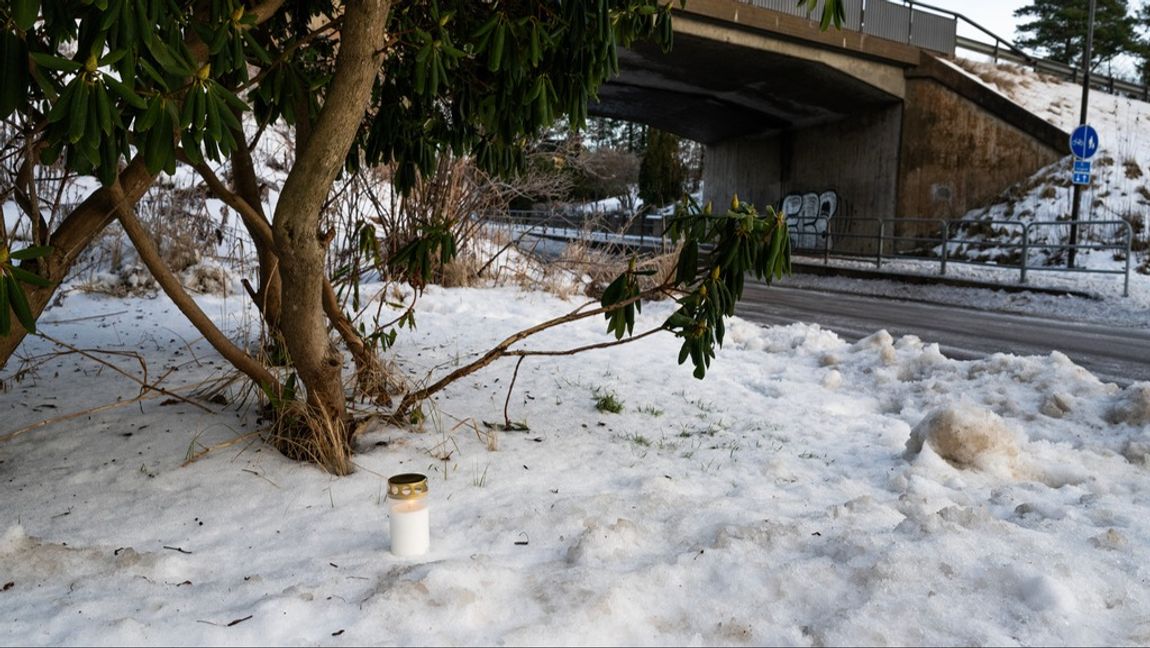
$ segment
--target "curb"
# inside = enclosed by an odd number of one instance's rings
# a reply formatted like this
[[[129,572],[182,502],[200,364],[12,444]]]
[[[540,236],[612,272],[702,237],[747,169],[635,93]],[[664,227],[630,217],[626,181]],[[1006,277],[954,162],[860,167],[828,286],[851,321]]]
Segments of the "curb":
[[[839,276],[863,279],[883,279],[914,284],[934,284],[970,288],[978,288],[1011,292],[1029,292],[1080,297],[1093,300],[1100,300],[1099,295],[1079,290],[1015,284],[1006,284],[942,276],[907,273],[897,273],[801,262],[792,262],[793,272],[823,276]]]

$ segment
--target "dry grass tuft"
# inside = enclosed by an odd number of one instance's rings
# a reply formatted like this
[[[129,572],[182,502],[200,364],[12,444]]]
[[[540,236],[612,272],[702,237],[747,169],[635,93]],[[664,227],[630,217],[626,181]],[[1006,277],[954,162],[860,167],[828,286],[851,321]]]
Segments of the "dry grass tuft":
[[[408,382],[392,360],[377,363],[374,367],[364,366],[357,366],[354,381],[355,393],[359,396],[367,398],[378,405],[392,406],[392,395],[404,393],[410,389]]]
[[[281,407],[266,440],[287,457],[316,464],[328,473],[339,476],[353,473],[352,450],[345,424],[332,418],[325,412],[300,401],[292,401]]]
[[[986,85],[996,88],[1003,94],[1009,97],[1013,97],[1016,90],[1021,83],[1018,71],[1011,67],[979,62],[958,58],[954,62],[966,71],[982,80]]]
[[[1123,162],[1126,178],[1131,180],[1141,178],[1143,175],[1143,171],[1137,161],[1133,158],[1126,158]]]
[[[441,268],[439,275],[439,284],[446,288],[461,287],[472,287],[480,283],[479,271],[484,263],[473,253],[468,251],[462,253]]]

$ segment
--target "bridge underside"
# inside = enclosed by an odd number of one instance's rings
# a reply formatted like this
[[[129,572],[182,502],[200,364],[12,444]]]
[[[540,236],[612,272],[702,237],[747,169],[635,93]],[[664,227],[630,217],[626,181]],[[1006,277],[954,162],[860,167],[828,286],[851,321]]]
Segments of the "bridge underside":
[[[901,99],[823,63],[677,32],[673,49],[668,55],[646,44],[620,51],[621,74],[600,88],[598,102],[590,104],[590,114],[643,123],[709,145],[736,137],[759,136],[809,128],[880,110],[898,103]]]
[[[879,219],[953,219],[996,198],[1004,189],[1064,155],[1067,135],[947,63],[914,47],[866,35],[819,32],[816,25],[744,3],[727,0],[694,0],[685,11],[676,13],[674,48],[666,54],[646,44],[620,51],[620,74],[600,88],[599,101],[589,106],[592,115],[640,122],[705,144],[704,198],[724,205],[734,193],[760,207],[771,205],[802,214],[801,222],[823,228],[810,234],[817,247],[830,240],[848,245],[877,229]],[[906,220],[892,234],[919,226]]]

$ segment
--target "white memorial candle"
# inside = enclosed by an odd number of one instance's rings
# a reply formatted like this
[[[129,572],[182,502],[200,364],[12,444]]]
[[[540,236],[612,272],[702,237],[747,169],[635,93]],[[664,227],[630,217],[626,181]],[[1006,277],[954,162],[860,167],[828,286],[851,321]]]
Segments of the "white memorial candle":
[[[428,491],[426,477],[418,474],[405,474],[388,478],[388,492],[390,519],[391,551],[394,555],[402,557],[412,557],[425,554],[429,548],[429,513],[426,497]]]

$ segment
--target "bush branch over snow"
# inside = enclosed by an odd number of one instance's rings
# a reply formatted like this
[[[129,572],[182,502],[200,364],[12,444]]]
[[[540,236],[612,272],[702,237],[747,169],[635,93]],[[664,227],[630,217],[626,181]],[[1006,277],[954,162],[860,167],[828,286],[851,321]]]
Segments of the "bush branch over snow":
[[[332,326],[364,376],[381,373],[373,348],[340,307],[330,276],[329,251],[337,234],[324,216],[340,173],[390,164],[394,189],[405,194],[436,170],[441,156],[471,154],[481,172],[507,174],[523,168],[526,141],[564,116],[579,129],[599,85],[618,70],[617,48],[642,39],[667,49],[672,43],[671,6],[654,0],[477,3],[467,0],[394,4],[385,0],[298,3],[213,0],[173,3],[160,0],[59,1],[15,0],[0,10],[0,43],[7,63],[0,72],[0,117],[12,122],[7,159],[16,167],[14,191],[32,236],[21,249],[3,228],[1,311],[13,310],[20,324],[0,328],[0,362],[6,363],[86,249],[117,216],[164,289],[276,407],[277,444],[290,455],[321,460],[327,470],[341,475],[352,470],[348,456],[353,428],[343,386],[343,351],[327,334]],[[270,359],[287,364],[288,372],[274,372],[215,333],[148,249],[132,210],[162,176],[197,170],[215,196],[239,213],[258,255],[260,284],[250,291],[266,325]],[[99,180],[99,188],[50,223],[37,205],[37,174],[51,164]],[[278,188],[278,200],[266,213],[252,152],[266,132],[285,124],[291,129],[295,145]],[[436,225],[421,233],[422,239],[365,246],[391,252],[424,281],[434,255],[448,263],[456,250],[453,232]],[[627,306],[607,305],[612,333],[631,333]],[[712,354],[709,343],[683,347],[700,374]],[[736,282],[718,275],[759,261],[745,256],[724,261],[710,282]],[[707,321],[683,336],[689,341],[707,339],[722,322]],[[823,25],[842,20],[840,2],[827,2]],[[739,291],[707,295],[703,301],[736,298]],[[672,328],[691,329],[684,320]]]

